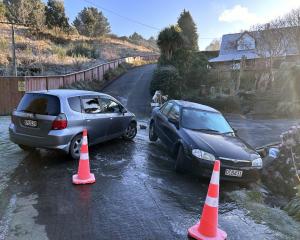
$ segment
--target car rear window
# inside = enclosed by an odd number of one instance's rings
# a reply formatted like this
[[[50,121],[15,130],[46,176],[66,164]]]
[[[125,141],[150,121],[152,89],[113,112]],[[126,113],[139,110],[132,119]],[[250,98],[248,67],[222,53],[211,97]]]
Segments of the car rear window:
[[[77,112],[81,112],[81,104],[80,97],[72,97],[68,99],[68,101],[69,105],[72,110]]]
[[[57,116],[60,112],[60,102],[58,97],[46,94],[28,93],[23,96],[23,97],[17,109],[17,111],[18,111],[37,114],[44,115],[50,115]]]

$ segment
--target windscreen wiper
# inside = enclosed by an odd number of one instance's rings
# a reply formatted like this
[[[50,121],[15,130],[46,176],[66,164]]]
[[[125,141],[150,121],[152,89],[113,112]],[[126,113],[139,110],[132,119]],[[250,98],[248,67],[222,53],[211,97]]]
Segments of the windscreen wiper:
[[[35,114],[37,114],[35,112],[28,110],[20,110],[20,112],[28,113]]]
[[[221,133],[217,130],[211,129],[206,128],[208,129],[204,128],[202,129],[192,129],[190,130],[199,131],[205,131],[210,132]]]

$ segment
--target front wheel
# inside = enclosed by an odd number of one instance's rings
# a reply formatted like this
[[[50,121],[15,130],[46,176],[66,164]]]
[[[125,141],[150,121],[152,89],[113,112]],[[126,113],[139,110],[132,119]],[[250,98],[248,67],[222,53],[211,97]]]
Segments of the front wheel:
[[[180,145],[178,151],[176,160],[175,165],[175,171],[179,173],[183,173],[185,169],[185,167],[186,161],[185,163],[186,158],[184,154],[184,150],[182,145]]]
[[[124,139],[127,140],[133,140],[135,137],[137,133],[137,124],[133,122],[131,122],[127,128],[123,136]]]
[[[24,145],[19,144],[18,146],[23,150],[29,152],[36,150],[34,149],[36,148]]]
[[[153,120],[150,124],[149,129],[149,140],[153,142],[157,141],[158,137],[155,131],[155,128]]]

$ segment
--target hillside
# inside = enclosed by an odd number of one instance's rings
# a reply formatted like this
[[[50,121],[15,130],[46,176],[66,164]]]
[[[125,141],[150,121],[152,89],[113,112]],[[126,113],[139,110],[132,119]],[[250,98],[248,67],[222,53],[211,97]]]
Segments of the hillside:
[[[157,53],[158,51],[155,41],[146,40],[140,41],[133,41],[126,37],[118,37],[114,35],[110,35],[99,38],[90,38],[77,34],[65,34],[61,32],[56,32],[48,30],[33,35],[26,27],[16,27],[15,31],[17,63],[18,69],[18,75],[44,75],[63,74],[87,68],[117,58],[142,54]],[[5,24],[0,24],[0,76],[6,75],[10,75],[11,57],[11,27]]]

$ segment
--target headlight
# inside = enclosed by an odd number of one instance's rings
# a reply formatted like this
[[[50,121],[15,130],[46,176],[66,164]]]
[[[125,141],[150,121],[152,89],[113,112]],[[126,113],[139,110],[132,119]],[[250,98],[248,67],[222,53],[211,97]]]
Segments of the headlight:
[[[210,161],[215,161],[215,156],[211,154],[206,152],[199,149],[193,149],[192,151],[192,155],[200,159],[202,159]]]
[[[263,165],[262,160],[260,157],[252,161],[252,167],[262,167],[262,163]]]

